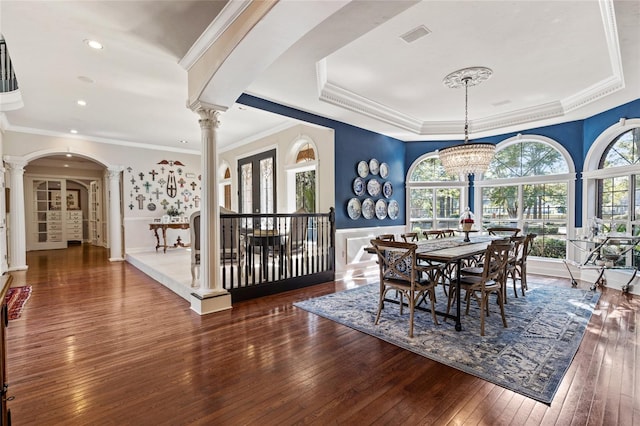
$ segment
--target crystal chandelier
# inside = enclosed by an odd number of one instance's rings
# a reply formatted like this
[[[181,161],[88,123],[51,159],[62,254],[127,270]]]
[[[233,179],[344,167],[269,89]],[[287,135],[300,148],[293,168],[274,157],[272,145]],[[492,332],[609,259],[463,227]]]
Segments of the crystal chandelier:
[[[450,88],[465,87],[465,110],[464,143],[439,150],[439,158],[447,173],[461,176],[466,178],[466,175],[473,174],[484,173],[487,169],[493,157],[495,150],[495,145],[490,143],[469,143],[468,136],[468,87],[476,85],[488,79],[492,74],[492,70],[485,67],[469,67],[451,73],[444,78],[443,83]]]

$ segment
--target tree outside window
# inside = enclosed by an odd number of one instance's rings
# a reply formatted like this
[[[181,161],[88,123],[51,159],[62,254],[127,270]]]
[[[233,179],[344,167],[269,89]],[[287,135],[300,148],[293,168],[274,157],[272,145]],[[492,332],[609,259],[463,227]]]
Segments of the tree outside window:
[[[537,234],[531,255],[552,258],[566,258],[566,236],[568,220],[568,182],[551,182],[549,176],[569,173],[569,167],[563,155],[554,147],[546,143],[535,141],[521,141],[502,149],[497,152],[485,175],[481,187],[483,227],[504,226],[521,228],[523,234],[532,233]],[[518,179],[519,184],[510,184],[512,179]]]

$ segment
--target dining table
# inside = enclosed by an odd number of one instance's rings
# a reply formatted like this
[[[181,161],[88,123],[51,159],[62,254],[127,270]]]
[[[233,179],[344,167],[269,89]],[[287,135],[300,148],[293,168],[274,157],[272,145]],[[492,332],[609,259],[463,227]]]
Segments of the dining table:
[[[472,236],[467,242],[459,236],[430,240],[424,240],[416,242],[417,247],[416,252],[416,259],[419,261],[444,263],[445,264],[454,264],[457,272],[461,270],[461,265],[464,260],[471,259],[484,253],[489,245],[493,240],[500,239],[499,237],[484,235]],[[455,320],[455,327],[456,331],[462,331],[461,314],[460,274],[456,272],[456,310],[454,315],[449,313],[436,311],[437,315]],[[365,250],[369,253],[375,253],[374,247],[367,247]],[[429,308],[417,306],[416,309],[422,310],[431,312]]]

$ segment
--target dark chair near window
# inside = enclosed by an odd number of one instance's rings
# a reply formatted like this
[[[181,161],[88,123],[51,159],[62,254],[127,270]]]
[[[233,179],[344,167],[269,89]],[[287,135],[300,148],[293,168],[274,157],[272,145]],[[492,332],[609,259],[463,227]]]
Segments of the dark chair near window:
[[[410,313],[409,324],[409,337],[413,337],[414,315],[416,305],[428,296],[430,300],[432,318],[434,323],[438,324],[435,312],[435,288],[440,279],[440,268],[436,266],[425,266],[417,264],[416,259],[417,244],[389,241],[376,239],[370,242],[375,249],[378,259],[380,274],[380,284],[379,301],[375,324],[378,324],[388,290],[396,290],[400,297],[400,314],[403,315],[404,297],[408,298],[407,303]]]
[[[516,280],[520,279],[521,294],[525,297],[525,291],[528,289],[527,284],[527,276],[526,265],[528,256],[532,249],[533,245],[533,241],[537,235],[531,233],[521,237],[523,240],[519,248],[518,254],[515,259],[512,268],[508,271],[508,276],[512,278],[515,297],[518,297],[516,287]]]
[[[450,237],[454,237],[455,235],[455,230],[453,229],[442,229],[441,232],[444,238]]]
[[[395,241],[395,237],[394,234],[381,234],[376,237],[376,239],[384,241]]]
[[[423,235],[424,235],[426,239],[433,239],[442,238],[445,236],[444,235],[441,230],[427,230],[423,231]]]
[[[303,274],[303,270],[305,266],[306,251],[308,244],[307,240],[309,221],[309,217],[305,216],[291,216],[290,225],[287,235],[286,248],[286,257],[288,261],[289,275],[298,274]],[[300,208],[293,214],[307,214],[308,212],[305,208]]]
[[[489,235],[495,236],[510,237],[514,237],[518,235],[521,231],[521,229],[513,227],[491,227],[487,228]]]
[[[401,234],[401,237],[405,243],[413,242],[417,242],[419,240],[419,236],[417,232],[411,232],[407,233]]]

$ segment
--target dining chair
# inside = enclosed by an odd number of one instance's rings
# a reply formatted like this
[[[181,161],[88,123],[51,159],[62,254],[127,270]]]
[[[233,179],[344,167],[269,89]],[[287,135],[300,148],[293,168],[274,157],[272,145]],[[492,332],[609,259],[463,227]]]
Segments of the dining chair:
[[[409,320],[409,337],[413,337],[414,319],[415,308],[427,295],[430,299],[431,311],[433,321],[437,326],[438,322],[435,313],[435,289],[440,278],[440,267],[431,265],[419,265],[416,261],[416,244],[375,239],[370,241],[378,257],[380,276],[380,287],[378,308],[374,324],[378,324],[388,290],[396,290],[400,296],[400,314],[403,315],[404,297],[407,297],[407,305],[410,311]]]
[[[401,237],[405,243],[414,242],[420,241],[419,240],[419,234],[416,232],[408,232],[410,233],[405,233],[401,234]]]
[[[424,235],[426,239],[434,239],[443,238],[443,234],[442,231],[438,230],[427,230],[423,231],[423,235]]]
[[[443,238],[452,237],[456,236],[455,235],[455,230],[453,229],[442,229],[441,232]]]
[[[520,248],[520,255],[516,258],[512,274],[514,293],[517,298],[516,283],[516,279],[520,279],[521,294],[525,296],[525,292],[528,288],[527,283],[527,272],[526,270],[527,258],[533,247],[533,242],[537,235],[538,234],[530,233],[525,236]]]
[[[511,278],[513,282],[513,287],[514,295],[517,299],[518,296],[516,288],[516,279],[518,278],[517,265],[522,258],[524,254],[524,244],[527,237],[525,235],[512,237],[508,240],[513,244],[509,257],[505,266],[505,304],[506,302],[506,283],[509,278]],[[525,295],[523,290],[522,292],[523,296]]]
[[[518,235],[521,231],[521,229],[520,228],[510,227],[491,227],[487,228],[489,235],[495,236],[514,237]]]
[[[377,236],[376,239],[384,241],[395,241],[395,237],[394,234],[381,234]]]
[[[480,312],[480,322],[481,336],[484,336],[485,313],[489,317],[489,297],[492,292],[496,294],[504,327],[507,328],[507,323],[504,310],[504,293],[505,267],[513,242],[505,243],[501,241],[494,241],[490,243],[485,252],[482,275],[473,275],[465,274],[461,269],[459,278],[460,286],[460,290],[465,289],[466,314],[469,315],[469,310],[470,300],[472,296],[479,302]],[[456,296],[456,292],[453,289],[457,282],[455,279],[451,284],[447,307],[447,315]],[[480,297],[479,301],[476,293],[480,293]]]

